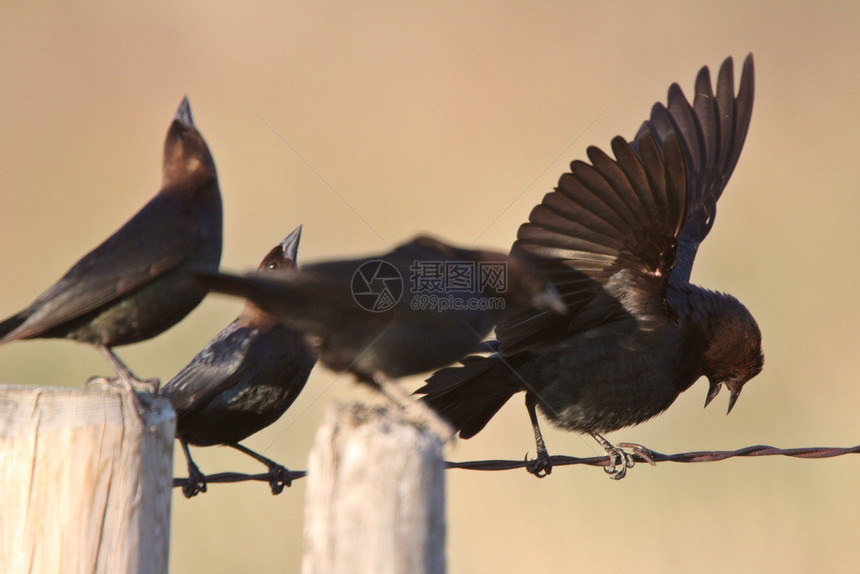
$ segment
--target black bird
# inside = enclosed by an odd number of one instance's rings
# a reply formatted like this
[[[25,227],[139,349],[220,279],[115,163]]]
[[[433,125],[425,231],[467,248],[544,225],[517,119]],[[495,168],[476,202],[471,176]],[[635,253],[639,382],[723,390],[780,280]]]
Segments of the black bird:
[[[125,387],[131,389],[136,385],[151,387],[153,383],[138,380],[112,351],[112,347],[138,342],[154,337],[180,321],[201,302],[208,291],[187,272],[190,266],[217,269],[222,249],[222,202],[214,163],[206,143],[194,125],[189,104],[186,97],[180,105],[169,128],[164,147],[162,188],[157,195],[115,233],[74,265],[65,275],[24,310],[0,323],[0,344],[22,339],[43,338],[67,338],[96,346],[114,367]]]
[[[239,316],[204,347],[196,357],[161,389],[160,393],[170,399],[178,417],[176,433],[186,457],[189,475],[182,492],[189,498],[206,489],[206,479],[191,458],[188,445],[205,446],[223,444],[241,451],[267,465],[273,494],[277,494],[290,484],[289,472],[286,468],[240,444],[242,440],[273,423],[289,408],[303,388],[316,361],[316,356],[306,343],[304,334],[286,327],[249,300]],[[300,226],[268,253],[259,266],[260,273],[294,270],[301,231]]]
[[[706,406],[725,383],[730,392],[729,411],[746,383],[762,370],[761,332],[749,311],[733,297],[689,284],[689,277],[696,250],[713,225],[717,201],[736,164],[748,130],[753,100],[753,62],[751,54],[745,61],[738,93],[735,97],[731,57],[721,67],[714,96],[707,66],[699,72],[692,106],[676,83],[670,87],[667,106],[657,103],[632,144],[619,137],[612,141],[615,161],[593,146],[586,151],[591,164],[576,161],[520,228],[511,253],[529,258],[554,283],[569,308],[567,317],[518,310],[503,317],[497,327],[498,353],[465,358],[462,366],[438,370],[418,392],[425,394],[424,400],[452,424],[464,439],[476,435],[513,394],[523,391],[537,441],[538,457],[528,470],[540,477],[551,472],[551,462],[538,427],[535,405],[560,428],[594,435],[610,456],[608,471],[613,478],[622,478],[634,458],[609,444],[600,434],[645,421],[667,409],[677,397],[703,375],[710,381]]]
[[[377,386],[401,404],[410,402],[389,379],[431,370],[453,362],[477,349],[505,307],[525,305],[562,312],[566,310],[555,289],[529,264],[518,258],[499,253],[458,248],[428,237],[419,237],[386,253],[362,259],[339,260],[306,265],[297,273],[279,275],[258,273],[239,276],[211,272],[198,274],[207,286],[216,291],[248,298],[289,326],[303,331],[311,337],[323,363],[332,370],[352,372],[360,380]]]

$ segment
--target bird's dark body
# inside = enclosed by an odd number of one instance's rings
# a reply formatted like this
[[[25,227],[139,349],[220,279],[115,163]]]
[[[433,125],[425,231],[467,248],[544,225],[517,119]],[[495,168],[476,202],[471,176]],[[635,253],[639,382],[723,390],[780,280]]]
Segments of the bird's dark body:
[[[473,437],[514,394],[524,391],[534,392],[540,411],[557,426],[571,431],[605,433],[643,422],[664,411],[704,373],[700,359],[707,343],[694,322],[685,318],[642,329],[631,316],[595,328],[582,336],[565,338],[557,342],[507,356],[475,357],[464,366],[445,369],[436,373],[425,390],[430,391],[427,401],[454,422],[463,438]],[[695,288],[684,292],[670,291],[670,299],[709,298],[718,294]],[[470,394],[465,394],[468,387],[461,379],[472,381]]]
[[[204,446],[228,445],[268,465],[272,493],[277,494],[290,484],[289,470],[238,443],[275,422],[294,402],[304,387],[317,359],[315,352],[309,346],[303,333],[286,326],[249,300],[238,317],[217,335],[178,373],[158,392],[170,400],[177,414],[176,436],[180,441],[187,459],[189,477],[184,481],[183,492],[187,498],[206,490],[206,478],[192,460],[188,445]],[[265,274],[280,272],[294,274],[301,231],[300,226],[268,253],[259,266],[259,271]]]
[[[138,342],[154,337],[184,318],[206,295],[207,289],[192,279],[189,268],[218,268],[222,245],[222,203],[214,163],[205,142],[193,124],[186,99],[180,107],[167,135],[164,152],[163,186],[160,192],[114,234],[80,260],[58,281],[23,311],[0,323],[0,343],[21,339],[42,338],[66,338],[107,348]]]
[[[477,349],[506,306],[528,305],[534,300],[550,300],[557,297],[541,275],[522,262],[503,254],[454,248],[435,239],[421,237],[386,253],[367,258],[326,262],[306,265],[296,274],[278,277],[259,273],[240,277],[224,274],[202,274],[201,278],[214,290],[248,298],[289,326],[310,333],[316,341],[321,361],[332,370],[353,372],[363,381],[373,381],[376,374],[394,378],[427,371],[452,362]],[[459,303],[456,309],[440,310],[410,288],[415,262],[475,262],[479,261],[503,262],[508,267],[508,284],[503,291],[490,288],[456,293]],[[382,260],[398,271],[403,291],[399,302],[387,309],[377,311],[361,306],[353,293],[352,281],[357,269]],[[493,309],[491,302],[502,303]]]
[[[473,261],[477,254],[471,254],[465,259],[462,253],[450,253],[429,243],[423,244],[413,242],[387,253],[370,258],[313,264],[307,267],[307,276],[325,286],[325,300],[345,304],[340,308],[346,320],[329,322],[327,314],[324,321],[317,321],[318,314],[304,326],[312,332],[321,334],[321,350],[325,364],[336,371],[351,370],[369,377],[377,371],[394,378],[425,372],[456,361],[476,348],[491,330],[502,310],[468,310],[471,301],[483,300],[494,295],[489,292],[469,292],[456,294],[464,308],[440,310],[429,307],[419,308],[420,300],[409,290],[410,266],[416,261],[456,262],[465,260]],[[351,275],[364,263],[375,260],[385,261],[398,269],[404,281],[404,293],[399,303],[392,309],[380,312],[371,311],[357,305],[349,289]]]
[[[293,403],[303,388],[316,361],[305,343],[303,335],[278,324],[263,327],[245,326],[238,320],[230,324],[199,353],[190,364],[172,379],[160,392],[171,400],[178,415],[177,435],[198,446],[236,443],[274,423]]]
[[[316,361],[316,357],[306,342],[304,334],[285,326],[250,301],[238,317],[215,337],[175,376],[159,392],[170,399],[177,414],[177,436],[191,444],[201,446],[236,443],[275,422],[295,400],[303,388]],[[272,273],[280,271],[294,272],[300,232],[300,227],[268,253],[259,266],[261,273]]]
[[[730,409],[744,384],[762,370],[761,333],[750,312],[734,298],[688,283],[696,250],[713,225],[716,203],[737,162],[748,128],[753,98],[752,57],[747,58],[739,91],[735,98],[731,58],[723,62],[714,96],[707,67],[697,77],[695,102],[689,105],[677,84],[670,88],[668,106],[657,104],[632,143],[616,137],[612,143],[615,160],[595,148],[588,148],[589,163],[575,161],[556,189],[531,211],[530,221],[521,226],[511,253],[528,257],[555,284],[570,310],[567,316],[515,312],[504,315],[496,328],[497,351],[489,356],[467,357],[461,366],[438,370],[418,392],[467,439],[480,431],[512,395],[525,390],[530,413],[535,405],[557,426],[573,431],[600,434],[642,422],[666,410],[677,397],[703,375],[710,380],[709,402],[724,383],[731,390]]]
[[[701,359],[708,343],[692,318],[682,314],[678,321],[668,321],[645,330],[631,320],[614,322],[591,330],[586,336],[574,337],[547,347],[528,351],[516,370],[528,384],[519,386],[518,391],[533,389],[541,412],[558,427],[582,433],[606,433],[643,422],[663,412],[705,372]],[[695,287],[682,291],[669,288],[668,299],[674,310],[689,308],[689,299],[719,297],[715,294]]]

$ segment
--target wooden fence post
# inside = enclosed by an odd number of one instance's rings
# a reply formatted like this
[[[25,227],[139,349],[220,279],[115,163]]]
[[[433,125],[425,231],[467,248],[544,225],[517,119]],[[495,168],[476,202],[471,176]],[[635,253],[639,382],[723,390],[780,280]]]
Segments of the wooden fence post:
[[[173,441],[176,415],[165,398],[153,397],[147,425],[142,423],[130,401],[118,391],[86,387],[42,387],[1,385],[0,390],[0,572],[7,574],[30,573],[167,573],[168,561]]]
[[[309,462],[306,493],[303,574],[445,574],[444,464],[442,439],[430,431],[419,428],[403,419],[402,411],[380,407],[334,404],[317,434]]]

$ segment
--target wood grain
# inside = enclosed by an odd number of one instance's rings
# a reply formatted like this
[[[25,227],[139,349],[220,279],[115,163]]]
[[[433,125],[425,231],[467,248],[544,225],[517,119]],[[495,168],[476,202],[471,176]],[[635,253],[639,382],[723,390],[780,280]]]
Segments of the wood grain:
[[[117,390],[86,387],[41,387],[0,385],[0,571],[7,573],[70,573],[81,572],[114,573],[167,573],[170,527],[171,476],[175,414],[166,399],[153,398],[144,424],[129,399]]]
[[[309,462],[306,496],[303,568],[304,574],[443,574],[445,570],[445,538],[443,445],[438,435],[404,420],[401,409],[334,404],[317,434]]]

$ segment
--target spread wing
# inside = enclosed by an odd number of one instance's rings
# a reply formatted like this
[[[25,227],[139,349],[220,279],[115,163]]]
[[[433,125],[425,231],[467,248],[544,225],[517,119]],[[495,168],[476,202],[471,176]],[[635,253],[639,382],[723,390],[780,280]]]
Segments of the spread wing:
[[[695,95],[692,106],[676,83],[669,88],[667,105],[658,103],[653,106],[650,119],[642,124],[637,137],[649,131],[661,142],[670,131],[679,137],[686,163],[688,192],[686,220],[679,241],[678,262],[671,276],[672,283],[688,283],[698,246],[708,234],[714,222],[717,202],[736,165],[748,131],[754,96],[754,71],[753,58],[751,54],[745,59],[738,94],[734,93],[733,61],[730,57],[724,61],[718,73],[715,95],[712,89],[709,68],[703,67],[696,78]]]
[[[615,161],[594,146],[588,149],[589,163],[574,161],[570,172],[562,176],[556,189],[531,211],[528,223],[521,225],[511,253],[531,260],[555,286],[570,311],[567,316],[519,310],[506,315],[495,330],[502,352],[513,352],[537,343],[543,343],[629,315],[642,319],[666,317],[667,309],[665,301],[668,277],[675,263],[678,237],[684,224],[686,193],[685,168],[681,145],[672,133],[665,134],[661,152],[653,134],[645,130],[631,146],[619,136],[612,140]]]

